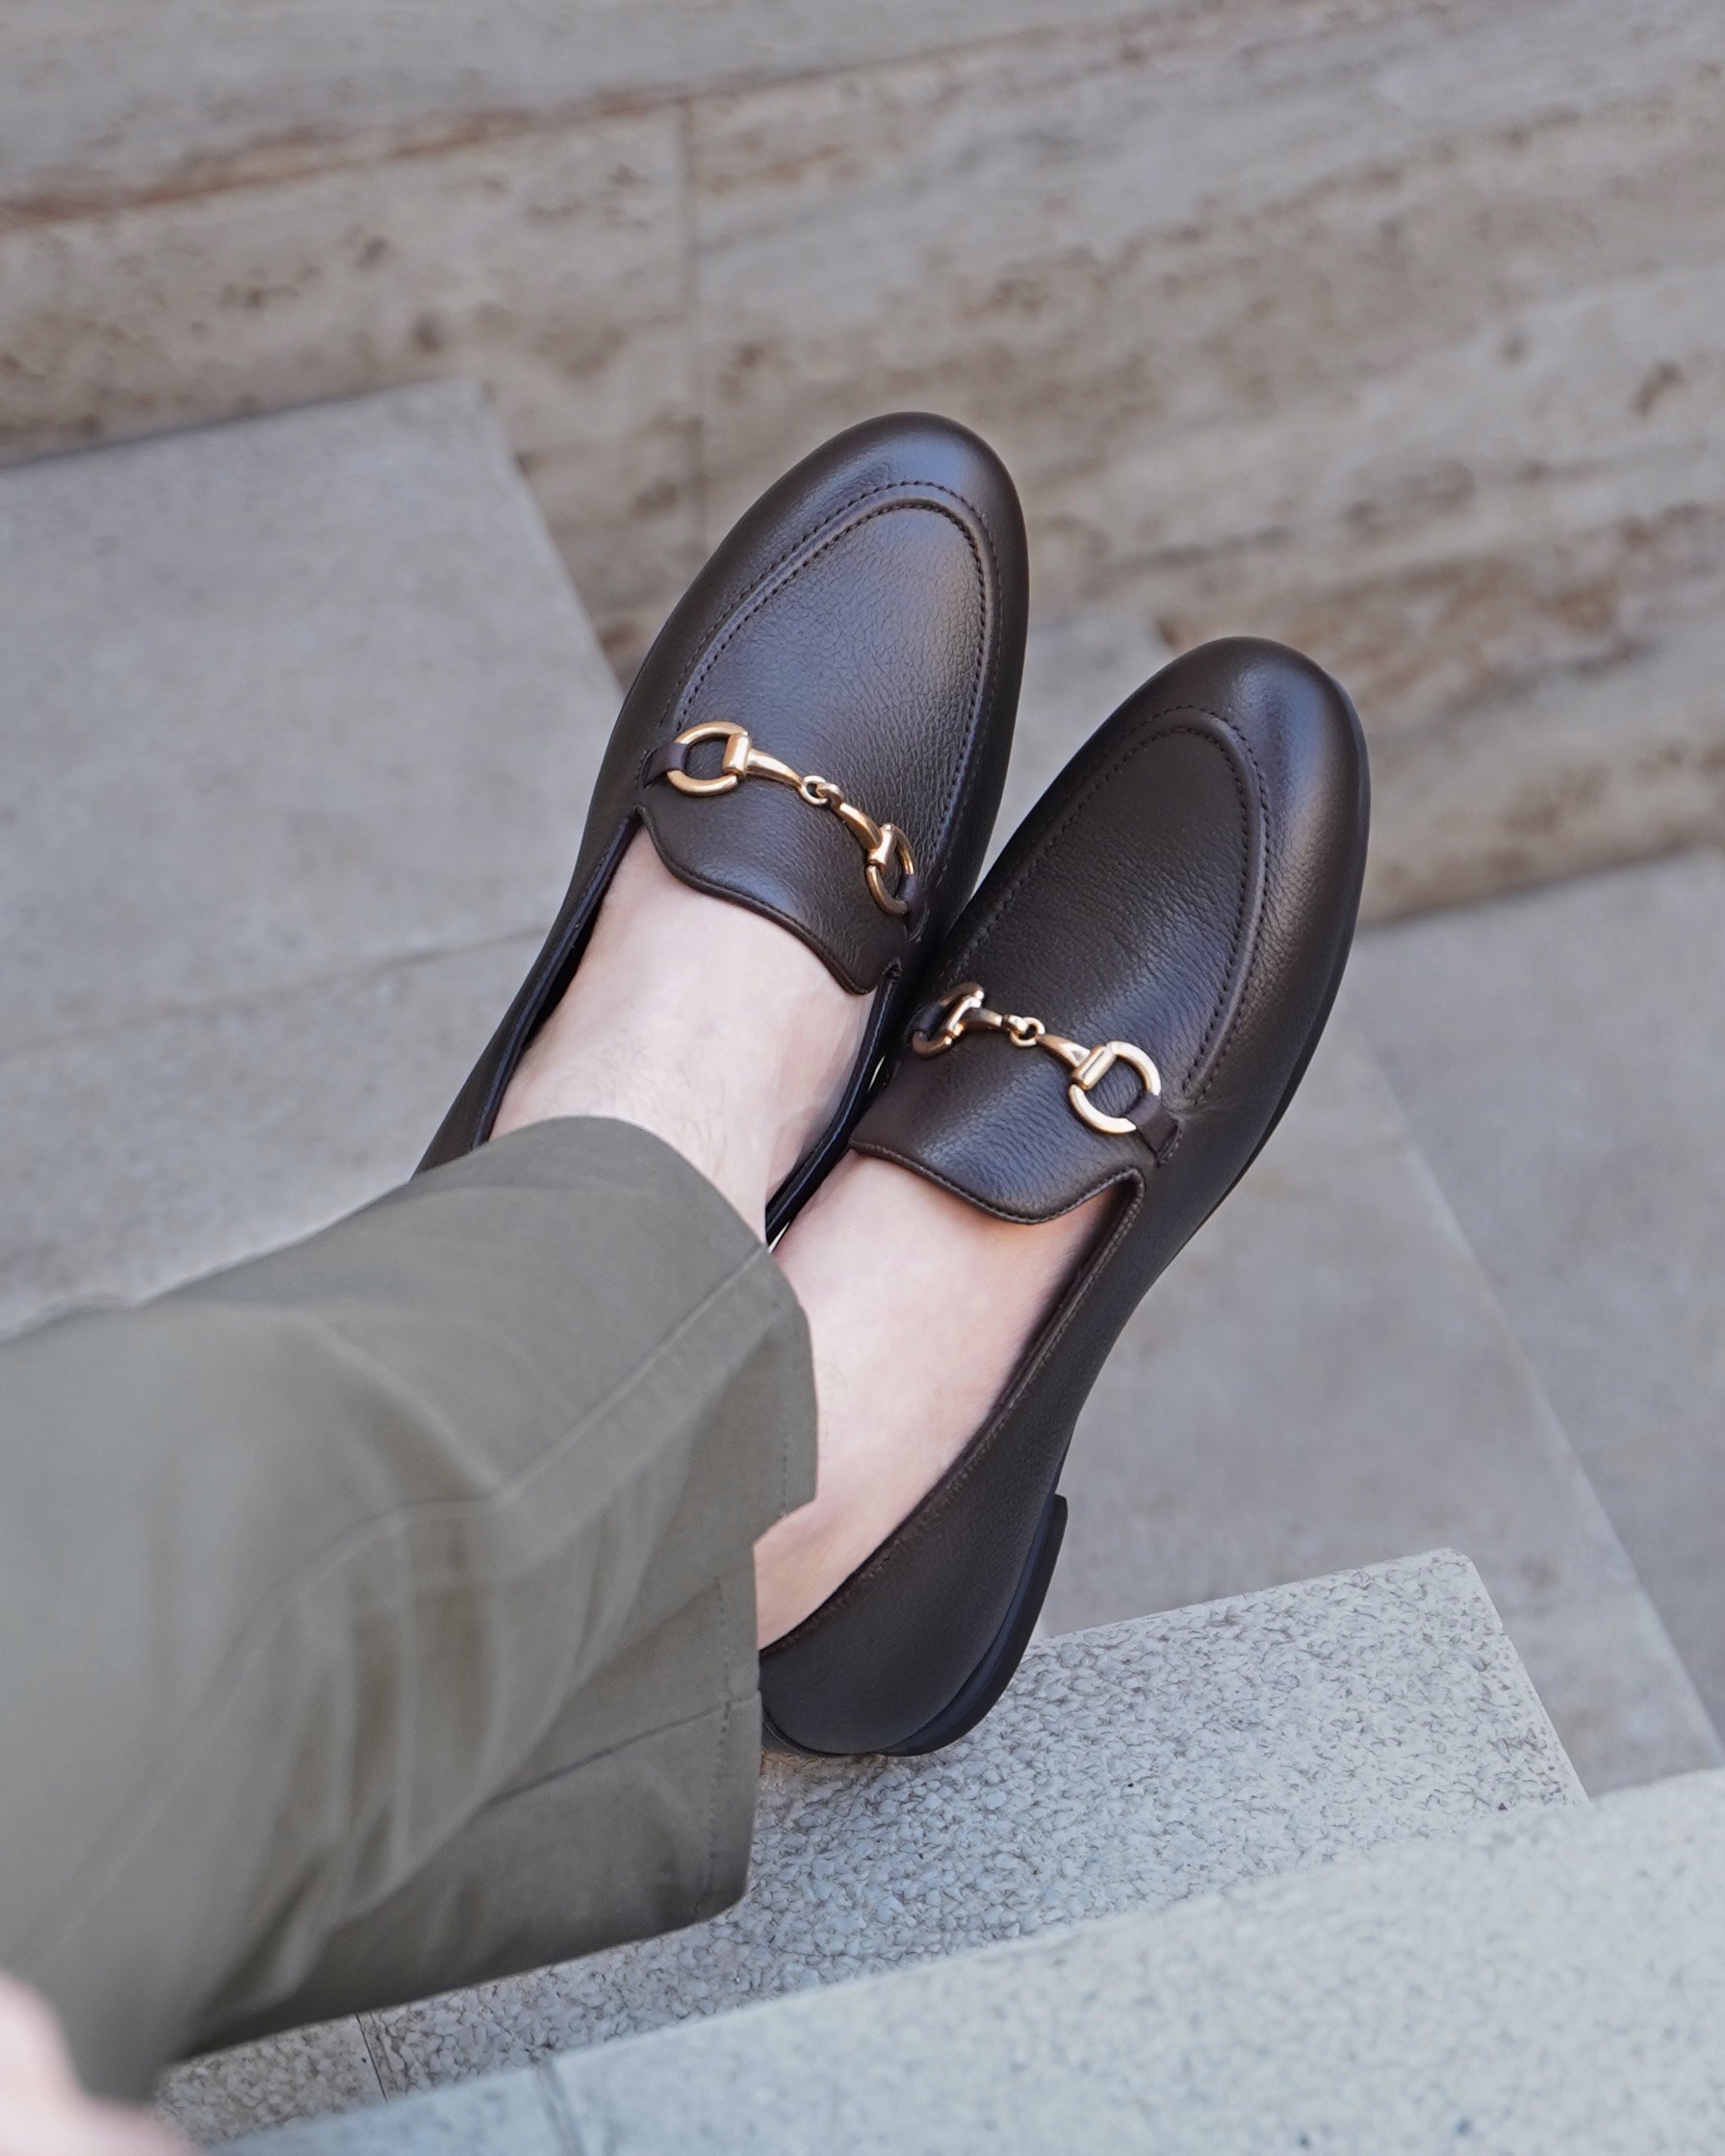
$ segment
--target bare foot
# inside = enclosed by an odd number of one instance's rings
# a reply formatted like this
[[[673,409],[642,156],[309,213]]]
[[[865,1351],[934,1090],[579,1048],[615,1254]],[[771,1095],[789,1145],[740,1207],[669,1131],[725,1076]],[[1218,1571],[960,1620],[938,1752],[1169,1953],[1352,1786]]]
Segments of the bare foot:
[[[493,1134],[499,1137],[538,1120],[574,1116],[614,1116],[647,1127],[689,1159],[759,1231],[763,1227],[766,1201],[829,1118],[861,1044],[870,999],[846,992],[813,952],[786,930],[749,910],[696,891],[665,869],[646,834],[638,831],[610,884],[578,971],[559,1004],[528,1050],[506,1091]]]
[[[782,1240],[777,1255],[810,1321],[819,1415],[819,1488],[814,1502],[778,1523],[756,1546],[759,1638],[763,1646],[786,1633],[824,1602],[929,1492],[984,1421],[1111,1208],[1107,1192],[1051,1222],[1024,1225],[997,1220],[907,1169],[866,1156],[850,1155],[841,1161]]]

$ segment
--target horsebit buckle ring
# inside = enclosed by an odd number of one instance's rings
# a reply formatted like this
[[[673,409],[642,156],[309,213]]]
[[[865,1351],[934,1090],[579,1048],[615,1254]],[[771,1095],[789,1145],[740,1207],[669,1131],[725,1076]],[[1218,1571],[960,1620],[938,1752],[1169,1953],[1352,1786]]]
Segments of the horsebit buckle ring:
[[[817,775],[803,775],[780,759],[756,748],[745,727],[729,720],[712,720],[693,726],[675,737],[659,771],[679,792],[700,797],[727,794],[748,778],[761,778],[793,789],[808,806],[832,811],[864,851],[864,875],[870,896],[884,912],[899,917],[910,913],[914,895],[915,866],[911,845],[903,833],[891,822],[879,823],[848,799],[837,783]],[[708,778],[696,777],[686,769],[686,752],[702,742],[722,740],[725,745],[718,772]],[[888,886],[888,873],[897,870],[897,891]],[[680,751],[685,753],[682,762],[672,760]]]
[[[998,1013],[986,1007],[984,989],[978,983],[965,983],[955,988],[943,1002],[940,1022],[934,1030],[914,1033],[910,1045],[918,1056],[933,1057],[949,1051],[966,1032],[985,1030],[1003,1032],[1016,1048],[1037,1048],[1060,1061],[1072,1073],[1067,1094],[1073,1112],[1091,1128],[1107,1135],[1137,1136],[1140,1126],[1128,1117],[1102,1113],[1089,1096],[1117,1063],[1125,1064],[1139,1079],[1145,1096],[1161,1098],[1161,1076],[1153,1060],[1133,1044],[1114,1040],[1091,1048],[1050,1032],[1039,1018]]]

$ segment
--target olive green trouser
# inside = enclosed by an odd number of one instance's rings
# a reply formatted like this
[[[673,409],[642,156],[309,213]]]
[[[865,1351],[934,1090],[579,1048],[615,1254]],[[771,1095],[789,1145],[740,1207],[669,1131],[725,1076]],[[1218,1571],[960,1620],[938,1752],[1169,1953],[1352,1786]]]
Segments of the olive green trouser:
[[[696,1170],[646,1133],[616,1121],[568,1120],[530,1128],[422,1179],[307,1241],[130,1310],[75,1314],[0,1347],[0,1963],[43,1989],[64,2017],[81,2071],[97,2089],[137,2094],[165,2061],[216,2040],[444,1989],[690,1922],[734,1900],[745,1881],[760,1754],[751,1545],[771,1522],[813,1494],[814,1409],[804,1321],[767,1250]]]

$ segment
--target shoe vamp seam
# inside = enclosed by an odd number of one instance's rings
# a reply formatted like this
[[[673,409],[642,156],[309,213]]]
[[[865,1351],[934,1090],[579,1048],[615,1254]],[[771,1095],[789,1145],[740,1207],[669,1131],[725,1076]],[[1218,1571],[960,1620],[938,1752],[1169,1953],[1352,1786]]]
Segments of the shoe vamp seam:
[[[1220,1068],[1255,965],[1263,913],[1261,875],[1257,908],[1252,907],[1252,808],[1236,768],[1224,756],[1240,805],[1247,857],[1242,866],[1239,896],[1223,977],[1200,1040],[1177,1085],[1182,1097],[1202,1072],[1204,1081],[1186,1102],[1188,1109],[1198,1106]],[[963,960],[944,971],[971,976],[1006,912],[1026,881],[1041,869],[1048,853],[1101,787],[1117,777],[1134,757],[1181,733],[1207,743],[1223,755],[1222,746],[1197,727],[1169,727],[1135,740],[1107,763],[1061,813],[965,941]],[[1197,705],[1182,705],[1153,714],[1158,719],[1192,710],[1223,729],[1250,768],[1258,795],[1259,827],[1264,834],[1263,853],[1268,851],[1269,809],[1261,769],[1243,736],[1223,715]],[[1231,1000],[1234,1012],[1223,1039],[1215,1039]]]
[[[985,689],[992,670],[990,663],[991,598],[999,581],[998,565],[982,513],[962,495],[930,481],[907,480],[873,489],[833,513],[848,520],[828,530],[832,519],[807,532],[728,604],[721,631],[705,641],[684,670],[672,700],[672,733],[681,726],[689,704],[714,665],[733,641],[802,575],[839,544],[877,518],[905,510],[918,509],[943,517],[964,538],[974,567],[979,606],[969,682],[969,709],[964,739],[946,780],[928,850],[931,859],[938,858],[946,843],[972,763],[986,700]],[[975,535],[964,520],[939,501],[911,499],[884,502],[858,518],[847,513],[876,494],[915,486],[963,505],[974,520],[990,557],[985,565]]]

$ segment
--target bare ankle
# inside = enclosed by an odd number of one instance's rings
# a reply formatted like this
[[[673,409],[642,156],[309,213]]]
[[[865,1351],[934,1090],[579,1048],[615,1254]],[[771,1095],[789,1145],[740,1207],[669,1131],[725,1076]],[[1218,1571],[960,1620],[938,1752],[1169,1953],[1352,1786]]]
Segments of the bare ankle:
[[[812,1611],[880,1544],[940,1479],[988,1416],[1113,1208],[1107,1193],[1053,1221],[1023,1225],[994,1219],[913,1172],[854,1154],[842,1162],[779,1246],[778,1257],[810,1320],[819,1411],[819,1490],[814,1502],[784,1520],[757,1544],[758,1621],[761,1644],[769,1644]]]
[[[559,1116],[611,1116],[647,1127],[692,1162],[753,1225],[761,1226],[768,1196],[819,1129],[859,1047],[868,1004],[843,990],[818,958],[786,931],[756,913],[685,886],[665,869],[642,831],[619,864],[574,981],[523,1059],[501,1106],[494,1136]]]

